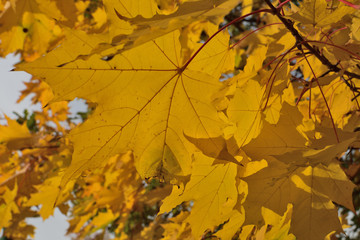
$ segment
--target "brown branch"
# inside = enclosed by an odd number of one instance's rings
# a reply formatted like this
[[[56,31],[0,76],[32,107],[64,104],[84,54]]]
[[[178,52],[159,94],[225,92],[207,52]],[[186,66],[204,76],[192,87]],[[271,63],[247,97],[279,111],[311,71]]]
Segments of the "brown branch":
[[[270,0],[265,0],[266,3],[270,8],[273,14],[277,16],[283,23],[285,26],[292,34],[295,38],[297,43],[298,49],[301,50],[303,46],[307,48],[322,64],[328,67],[328,69],[334,72],[340,72],[341,70],[338,66],[333,64],[315,48],[309,44],[297,30],[293,25],[292,21],[283,17],[279,12],[280,8],[279,9],[274,6],[271,2]],[[352,72],[346,71],[344,71],[344,74],[351,78],[355,78],[360,79],[360,75],[357,74]]]
[[[51,149],[55,149],[61,147],[56,145],[55,145],[52,145],[48,146],[28,146],[17,149],[18,150],[22,150],[20,151],[27,149],[36,149],[40,148],[41,149],[45,148],[46,150],[46,148]]]
[[[13,179],[17,177],[22,174],[26,173],[26,171],[30,168],[30,164],[26,164],[24,168],[19,171],[17,171],[11,176],[2,182],[1,181],[0,186],[3,186],[4,185]]]

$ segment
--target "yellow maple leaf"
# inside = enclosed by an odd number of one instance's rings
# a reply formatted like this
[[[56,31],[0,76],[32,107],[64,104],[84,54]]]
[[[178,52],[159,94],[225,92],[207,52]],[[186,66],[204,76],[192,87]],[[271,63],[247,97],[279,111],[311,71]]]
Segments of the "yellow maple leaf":
[[[211,75],[219,63],[209,60],[224,61],[223,56],[228,54],[227,39],[221,35],[211,42],[196,57],[193,69],[192,62],[184,69],[180,55],[179,32],[176,31],[108,59],[95,54],[86,60],[79,59],[72,62],[63,62],[62,55],[67,61],[66,48],[58,48],[47,56],[32,63],[23,64],[18,66],[46,80],[50,86],[57,86],[54,90],[55,100],[64,100],[80,97],[99,104],[90,119],[71,133],[71,138],[75,145],[74,157],[71,165],[64,177],[64,183],[70,179],[79,176],[82,171],[97,166],[113,153],[123,152],[129,149],[134,151],[137,169],[142,177],[152,177],[160,174],[185,175],[189,173],[191,160],[190,155],[193,150],[193,146],[187,142],[183,134],[193,137],[202,138],[215,137],[221,134],[221,123],[218,119],[216,109],[209,104],[212,93],[220,86],[217,78]],[[217,50],[209,55],[208,48]]]
[[[122,44],[126,43],[125,49],[130,48],[154,39],[177,29],[180,29],[194,22],[194,19],[199,20],[210,20],[218,25],[222,21],[222,17],[226,15],[230,10],[238,4],[238,0],[221,0],[213,1],[205,0],[175,1],[179,4],[175,11],[170,14],[161,14],[162,11],[157,10],[159,14],[157,14],[150,18],[147,18],[140,15],[132,18],[127,18],[123,15],[118,14],[114,17],[114,8],[111,0],[104,2],[108,7],[108,13],[110,20],[113,24],[110,28],[111,44]],[[173,0],[166,0],[161,2],[173,3]],[[147,4],[151,4],[154,2],[149,0]],[[134,12],[130,14],[134,17]],[[121,10],[124,7],[120,7]]]
[[[287,209],[287,210],[282,217],[269,209],[262,207],[262,214],[265,221],[265,225],[266,225],[272,228],[269,231],[265,233],[265,239],[270,239],[268,240],[275,239],[294,240],[296,239],[294,235],[288,233],[290,228],[290,224],[292,212],[292,208],[291,204],[288,204]]]
[[[20,124],[15,120],[13,120],[5,116],[6,120],[7,120],[8,126],[6,126],[0,125],[0,143],[6,144],[7,148],[12,150],[30,147],[36,143],[38,139],[38,136],[34,135],[31,134],[26,124]]]
[[[23,206],[30,206],[41,205],[41,209],[40,209],[39,213],[43,220],[47,219],[51,215],[53,214],[54,210],[55,204],[61,204],[69,195],[74,184],[68,184],[62,193],[59,188],[61,180],[61,175],[59,176],[55,176],[47,179],[40,185],[36,186],[38,192],[31,194],[30,198]]]
[[[297,107],[284,103],[282,109],[280,113],[280,118],[277,124],[272,124],[265,122],[260,135],[256,138],[252,140],[249,144],[243,147],[246,154],[254,160],[261,160],[266,156],[277,155],[281,155],[287,152],[289,152],[302,149],[306,150],[307,146],[308,138],[303,131],[304,127],[302,127],[302,116]]]
[[[235,209],[228,215],[229,219],[229,220],[216,234],[216,236],[222,239],[232,239],[232,238],[234,235],[243,224],[245,219],[244,211],[243,207],[241,210],[244,212],[240,212],[239,210]]]
[[[331,202],[333,201],[353,209],[352,200],[352,193],[354,184],[349,181],[337,162],[331,162],[327,165],[319,163],[313,163],[309,166],[298,161],[298,166],[283,163],[274,158],[268,157],[267,159],[269,166],[255,174],[244,179],[248,184],[249,193],[244,205],[246,213],[246,223],[252,223],[259,224],[260,216],[259,208],[263,206],[272,210],[278,214],[282,215],[285,211],[288,203],[292,203],[294,207],[292,216],[290,232],[295,234],[296,237],[302,239],[321,239],[334,229],[341,230],[341,225],[338,220],[336,206]],[[327,225],[321,224],[321,219],[328,219]],[[294,155],[291,159],[295,162]],[[326,156],[333,156],[331,153]],[[287,161],[290,156],[286,156]],[[315,154],[314,157],[320,157]]]
[[[189,215],[189,213],[187,212],[181,212],[180,214],[173,218],[172,218],[170,223],[162,224],[163,229],[164,227],[163,239],[166,240],[183,240],[181,239],[188,240],[194,240],[194,238],[191,234],[191,230],[188,223],[184,221]]]
[[[13,6],[6,8],[0,17],[0,30],[1,46],[2,50],[1,55],[5,56],[9,53],[19,50],[23,50],[26,44],[30,45],[25,50],[29,50],[28,54],[32,54],[34,52],[40,55],[46,52],[50,44],[50,42],[55,40],[60,36],[61,32],[60,28],[56,25],[54,20],[47,17],[39,8],[39,6],[36,0],[17,0]]]
[[[232,163],[212,165],[213,159],[205,156],[199,153],[194,156],[195,157],[193,169],[190,181],[188,182],[183,191],[177,187],[174,187],[170,196],[165,199],[163,205],[161,206],[160,213],[167,212],[184,201],[194,200],[194,205],[189,216],[186,221],[190,223],[193,235],[197,237],[201,236],[205,230],[214,228],[213,227],[226,221],[228,216],[237,202],[237,196],[238,194],[235,183],[235,178],[237,170],[237,165]]]
[[[261,115],[262,95],[263,92],[258,82],[254,80],[248,80],[247,82],[237,88],[235,92],[234,97],[230,102],[227,110],[227,114],[232,122],[236,123],[236,129],[234,133],[234,137],[236,140],[238,146],[243,146],[250,142],[254,138],[258,136],[262,127]]]
[[[5,193],[0,197],[3,199],[3,203],[0,204],[0,217],[1,215],[0,222],[0,228],[8,227],[11,223],[12,215],[12,213],[19,213],[19,209],[17,203],[16,205],[15,198],[16,198],[18,189],[17,184],[15,184],[14,189],[10,190],[9,188],[5,187],[6,188]]]
[[[352,23],[351,27],[352,31],[351,32],[351,38],[355,40],[360,41],[360,19],[357,13],[357,17],[355,17],[352,19]]]
[[[106,226],[111,222],[115,220],[117,218],[117,214],[115,214],[109,209],[108,208],[107,212],[99,212],[99,214],[92,219],[91,224],[95,225],[98,228],[102,228],[100,227]],[[94,232],[96,230],[95,228]]]
[[[45,14],[51,18],[55,19],[63,24],[70,27],[74,26],[77,20],[77,10],[75,6],[75,2],[71,0],[60,0],[62,1],[54,0],[36,0],[36,1],[41,12]]]
[[[327,1],[319,0],[306,0],[301,3],[300,10],[296,13],[289,17],[303,24],[310,24],[314,26],[321,27],[326,27],[331,24],[335,22],[339,22],[344,16],[352,13],[356,11],[354,8],[349,7],[344,4],[339,5],[335,10],[327,7]]]

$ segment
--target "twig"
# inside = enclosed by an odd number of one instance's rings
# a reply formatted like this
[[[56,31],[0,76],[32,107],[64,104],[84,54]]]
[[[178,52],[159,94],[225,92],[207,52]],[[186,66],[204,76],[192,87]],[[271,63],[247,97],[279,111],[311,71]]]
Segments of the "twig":
[[[304,56],[306,61],[311,71],[318,86],[321,94],[323,98],[329,114],[333,128],[336,138],[336,139],[338,143],[340,142],[339,139],[337,131],[335,125],[334,121],[329,105],[327,101],[324,93],[318,80],[318,78],[315,73],[315,72],[312,67],[305,54]],[[304,55],[304,53],[301,47],[302,54],[303,53]],[[310,93],[310,100],[311,98],[311,92]],[[310,89],[311,91],[311,86],[310,85]]]
[[[26,173],[26,171],[30,168],[30,164],[28,164],[30,163],[26,164],[24,168],[19,171],[16,171],[12,176],[8,178],[4,181],[0,183],[0,187],[4,185],[8,182],[20,175]]]

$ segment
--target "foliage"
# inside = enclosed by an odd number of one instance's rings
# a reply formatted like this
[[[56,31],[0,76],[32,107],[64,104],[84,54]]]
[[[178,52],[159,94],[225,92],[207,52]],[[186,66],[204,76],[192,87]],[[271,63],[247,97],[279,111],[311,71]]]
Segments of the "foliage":
[[[0,126],[0,224],[3,239],[25,239],[34,234],[34,228],[25,221],[32,217],[48,218],[56,208],[69,217],[69,232],[82,239],[334,239],[347,227],[345,218],[349,211],[360,211],[359,191],[358,142],[360,79],[360,18],[358,1],[316,0],[290,1],[222,0],[2,0],[0,6],[0,53],[2,57],[13,52],[20,54],[22,60],[14,70],[29,72],[33,76],[18,101],[31,94],[33,104],[40,102],[43,107],[39,112],[19,114],[17,120],[5,116],[8,125]],[[87,100],[88,111],[77,114],[78,118],[70,117],[68,102],[76,98]],[[360,227],[353,223],[354,232]],[[339,206],[342,214],[338,217]]]

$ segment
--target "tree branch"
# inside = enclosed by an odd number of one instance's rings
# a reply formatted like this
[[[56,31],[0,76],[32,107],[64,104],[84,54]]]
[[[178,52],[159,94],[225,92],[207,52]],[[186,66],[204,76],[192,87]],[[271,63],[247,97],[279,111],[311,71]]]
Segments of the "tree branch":
[[[292,21],[283,17],[279,12],[280,8],[276,8],[271,2],[270,0],[265,0],[266,3],[270,8],[273,14],[277,16],[282,22],[285,26],[292,34],[295,37],[297,44],[298,49],[301,50],[303,46],[307,48],[323,65],[327,66],[330,71],[334,72],[338,72],[342,70],[338,67],[339,66],[333,64],[324,56],[316,49],[308,43],[294,27]],[[344,74],[351,78],[355,78],[360,79],[360,75],[357,74],[352,72],[346,71],[344,71]]]

